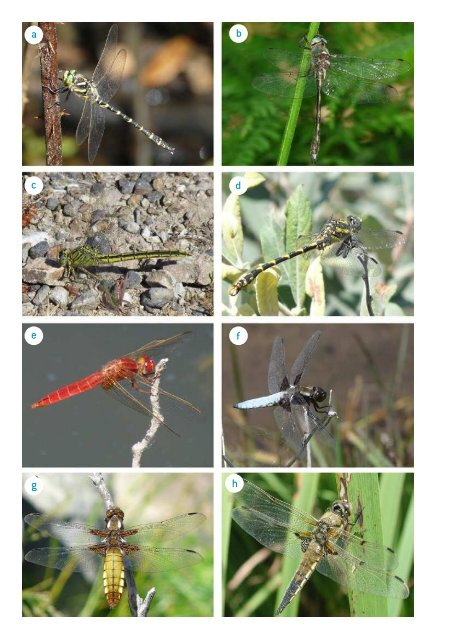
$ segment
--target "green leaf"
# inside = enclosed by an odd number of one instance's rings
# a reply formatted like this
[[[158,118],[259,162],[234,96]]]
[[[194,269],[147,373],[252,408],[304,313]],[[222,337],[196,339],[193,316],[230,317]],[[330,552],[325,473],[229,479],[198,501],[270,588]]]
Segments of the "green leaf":
[[[224,246],[224,255],[231,263],[241,265],[242,261],[243,243],[244,245],[243,233],[239,200],[240,197],[232,194],[227,197],[223,210],[222,219],[222,234]]]
[[[286,250],[288,253],[299,248],[301,236],[310,234],[312,229],[312,213],[311,204],[302,186],[298,185],[291,195],[286,205]],[[309,262],[302,259],[293,259],[288,262],[287,269],[292,293],[298,309],[303,307],[305,295],[305,278]]]
[[[278,289],[279,277],[274,269],[269,269],[259,275],[256,281],[256,297],[258,310],[261,316],[274,316],[278,315]]]

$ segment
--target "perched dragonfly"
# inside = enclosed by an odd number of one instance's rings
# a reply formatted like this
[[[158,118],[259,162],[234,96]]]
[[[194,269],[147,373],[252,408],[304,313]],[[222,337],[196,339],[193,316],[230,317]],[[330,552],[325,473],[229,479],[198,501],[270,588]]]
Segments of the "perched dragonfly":
[[[229,295],[235,296],[245,287],[255,280],[260,273],[285,261],[301,255],[311,255],[315,252],[321,257],[323,263],[353,274],[363,270],[363,259],[366,258],[368,262],[367,267],[369,275],[376,276],[381,272],[381,267],[377,260],[370,255],[370,251],[381,249],[388,249],[405,244],[405,238],[403,232],[390,230],[362,230],[362,220],[356,216],[349,215],[344,219],[337,219],[331,218],[326,222],[318,233],[298,237],[299,248],[272,260],[258,265],[248,273],[244,274],[229,290]]]
[[[398,565],[398,558],[392,549],[365,540],[350,531],[351,504],[346,500],[336,500],[320,519],[293,508],[288,504],[276,498],[245,479],[244,488],[234,496],[237,505],[232,512],[232,517],[244,530],[261,544],[276,552],[300,558],[300,564],[277,609],[276,616],[280,614],[305,585],[315,570],[350,589],[390,598],[406,598],[409,594],[409,590],[405,582],[399,577],[390,572]]]
[[[33,549],[25,555],[25,560],[35,564],[63,570],[71,559],[78,563],[73,570],[92,572],[98,568],[99,562],[103,562],[103,576],[105,597],[110,608],[116,607],[119,603],[123,591],[125,570],[130,570],[147,573],[175,570],[190,566],[202,560],[202,556],[193,550],[144,546],[139,541],[153,540],[157,544],[178,538],[184,535],[203,524],[205,517],[202,513],[190,513],[178,516],[162,522],[145,524],[128,529],[123,528],[124,512],[116,506],[107,510],[105,518],[105,527],[100,529],[76,522],[50,521],[42,514],[36,513],[25,516],[24,520],[28,525],[53,537],[66,544],[67,548],[49,547]],[[133,540],[128,542],[133,535]]]
[[[325,431],[329,421],[337,415],[330,405],[321,405],[328,398],[325,390],[317,386],[310,387],[302,386],[302,377],[320,338],[321,332],[317,330],[310,338],[294,362],[289,377],[286,371],[284,342],[279,335],[274,340],[268,372],[268,387],[271,395],[248,400],[234,404],[235,408],[244,410],[270,407],[274,407],[274,415],[279,428],[286,443],[291,448],[298,458],[303,454],[308,443],[315,433]],[[326,419],[322,422],[312,410],[312,406],[317,413],[326,415]],[[306,430],[307,422],[311,429]]]
[[[117,51],[118,35],[118,27],[115,23],[110,28],[103,51],[90,80],[75,69],[65,70],[62,76],[64,86],[58,89],[58,93],[69,92],[74,94],[85,101],[82,114],[76,132],[76,142],[81,145],[88,137],[88,157],[90,164],[94,162],[103,136],[105,125],[105,113],[106,109],[117,115],[140,131],[157,145],[173,154],[174,148],[153,132],[149,131],[137,122],[109,103],[111,99],[119,89],[127,55],[125,48]]]
[[[397,96],[397,90],[387,83],[394,80],[410,69],[409,63],[399,59],[370,59],[338,54],[330,54],[327,48],[327,40],[318,34],[307,44],[305,37],[302,42],[304,47],[310,49],[310,60],[308,73],[304,75],[299,72],[303,53],[270,48],[265,54],[267,59],[280,69],[279,73],[261,74],[252,81],[253,87],[267,94],[287,98],[293,98],[296,83],[300,77],[305,77],[304,97],[317,96],[316,107],[315,126],[310,149],[311,161],[316,164],[320,147],[321,101],[322,92],[331,98],[346,97],[352,102],[365,103],[383,103]]]
[[[191,255],[186,252],[178,250],[161,250],[139,251],[127,253],[114,253],[104,254],[95,247],[86,244],[74,249],[67,249],[60,251],[58,258],[58,262],[60,266],[64,267],[66,275],[74,278],[76,270],[81,270],[90,275],[93,275],[87,271],[87,267],[91,267],[128,261],[137,260],[144,260],[170,258],[178,258]]]
[[[156,363],[168,349],[170,345],[176,344],[191,332],[183,332],[168,338],[154,340],[133,352],[108,362],[102,369],[72,383],[56,390],[45,396],[33,404],[32,408],[44,407],[67,399],[75,395],[100,387],[127,406],[145,415],[152,417],[160,422],[174,433],[172,429],[148,408],[143,404],[123,385],[128,381],[134,391],[145,393],[149,395],[150,387],[154,379]],[[186,400],[160,388],[159,393],[180,403],[199,413],[199,409]],[[148,352],[152,352],[153,358],[149,357]]]

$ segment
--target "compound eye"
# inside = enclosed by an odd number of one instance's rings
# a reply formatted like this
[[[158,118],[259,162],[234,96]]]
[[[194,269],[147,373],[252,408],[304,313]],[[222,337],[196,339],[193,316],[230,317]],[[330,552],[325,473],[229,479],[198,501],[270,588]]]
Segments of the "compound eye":
[[[319,401],[323,401],[327,398],[327,394],[325,390],[321,388],[317,387],[315,392],[316,400]]]

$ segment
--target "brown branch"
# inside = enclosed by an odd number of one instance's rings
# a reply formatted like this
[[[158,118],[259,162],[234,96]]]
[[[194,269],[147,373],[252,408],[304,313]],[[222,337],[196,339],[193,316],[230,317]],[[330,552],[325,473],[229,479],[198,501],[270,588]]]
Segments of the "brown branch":
[[[39,25],[43,32],[43,39],[40,45],[41,77],[43,96],[44,123],[45,127],[46,161],[47,166],[58,166],[63,164],[62,155],[61,113],[58,96],[55,92],[58,86],[57,36],[55,23],[51,22],[40,22]]]

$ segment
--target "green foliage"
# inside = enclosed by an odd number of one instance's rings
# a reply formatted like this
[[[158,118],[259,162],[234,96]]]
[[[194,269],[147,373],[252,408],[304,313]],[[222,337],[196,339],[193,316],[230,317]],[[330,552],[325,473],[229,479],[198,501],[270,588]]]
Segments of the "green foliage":
[[[263,73],[271,73],[278,70],[263,56],[268,48],[280,48],[297,52],[301,38],[308,33],[309,23],[245,23],[249,31],[248,41],[238,45],[232,42],[228,34],[231,25],[227,23],[223,26],[222,111],[223,143],[223,165],[274,165],[279,164],[310,165],[309,149],[314,123],[314,99],[304,99],[295,136],[292,140],[290,155],[279,158],[279,152],[285,133],[290,108],[288,104],[258,91],[251,86],[254,77]],[[353,105],[347,100],[324,99],[321,146],[318,163],[324,165],[381,166],[386,165],[413,166],[413,71],[399,78],[394,84],[398,91],[398,99],[382,105]],[[319,31],[327,39],[330,52],[377,58],[400,58],[414,64],[413,23],[346,23],[321,23]]]

